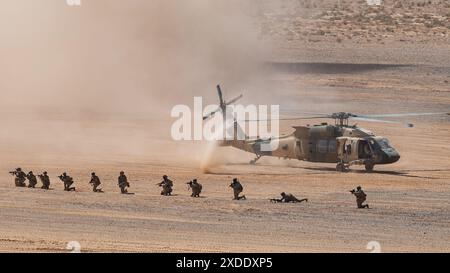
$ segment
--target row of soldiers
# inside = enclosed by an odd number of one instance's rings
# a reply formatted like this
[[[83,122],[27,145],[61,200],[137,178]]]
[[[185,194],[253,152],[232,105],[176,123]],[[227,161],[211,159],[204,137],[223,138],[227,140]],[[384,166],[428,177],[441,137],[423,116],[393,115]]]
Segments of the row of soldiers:
[[[15,176],[15,185],[18,187],[27,187],[24,181],[29,180],[28,188],[35,188],[37,184],[37,179],[31,170],[27,175],[21,168],[18,168],[10,173]],[[276,203],[295,203],[308,202],[308,198],[300,199],[289,193],[281,192],[281,199],[270,199],[271,202]],[[165,174],[162,182],[155,184],[162,188],[161,195],[166,196],[172,196],[174,183]],[[238,178],[234,178],[229,186],[229,187],[233,189],[234,196],[233,200],[246,200],[246,195],[240,195],[244,189]],[[369,204],[364,204],[367,196],[360,186],[355,189],[350,191],[356,198],[357,208],[369,208]],[[192,192],[191,197],[198,198],[203,190],[203,187],[196,178],[186,184]],[[127,188],[129,188],[130,184],[127,177],[123,171],[121,171],[117,181],[122,194],[134,194],[128,192]],[[64,173],[58,177],[64,184],[64,191],[74,191],[77,189],[72,186],[74,182],[73,178],[67,175],[67,173]],[[103,191],[100,187],[101,183],[100,178],[93,171],[89,184],[91,184],[93,188],[93,192],[99,193],[103,193]],[[42,174],[38,176],[43,184],[41,188],[48,190],[50,189],[50,178],[45,170]]]
[[[15,176],[15,187],[22,187],[35,188],[38,183],[36,175],[31,171],[27,174],[20,168],[18,168],[14,171],[12,171],[9,173]],[[72,186],[74,183],[74,179],[65,172],[63,174],[57,177],[64,183],[64,191],[76,191],[76,188]],[[130,185],[126,176],[122,170],[118,178],[118,185],[121,191],[121,193],[126,194],[128,193],[127,189]],[[101,183],[100,179],[94,171],[91,175],[91,179],[89,183],[93,188],[93,192],[100,193],[104,192],[100,187]],[[41,189],[50,190],[50,178],[46,170],[38,176],[42,183]],[[28,180],[28,185],[25,184],[26,180]]]

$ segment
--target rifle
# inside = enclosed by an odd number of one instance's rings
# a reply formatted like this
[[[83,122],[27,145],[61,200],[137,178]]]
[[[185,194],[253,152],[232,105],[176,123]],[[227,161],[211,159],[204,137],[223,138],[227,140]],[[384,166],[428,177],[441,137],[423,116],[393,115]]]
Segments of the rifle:
[[[18,172],[16,171],[11,171],[8,173],[14,176],[17,175]]]
[[[273,203],[281,203],[284,201],[281,199],[270,199],[270,202]]]

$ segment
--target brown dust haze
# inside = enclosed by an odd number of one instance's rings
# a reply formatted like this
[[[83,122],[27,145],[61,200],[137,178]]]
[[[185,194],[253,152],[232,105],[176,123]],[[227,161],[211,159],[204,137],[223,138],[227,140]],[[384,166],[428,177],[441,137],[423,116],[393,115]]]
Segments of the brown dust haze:
[[[193,143],[172,143],[170,136],[170,109],[177,104],[193,105],[193,96],[205,96],[205,103],[218,103],[214,85],[221,83],[225,85],[227,98],[247,89],[246,100],[266,85],[264,72],[261,68],[267,51],[258,40],[258,26],[251,14],[254,7],[249,1],[221,0],[216,1],[202,0],[158,0],[154,1],[140,0],[84,0],[79,7],[68,6],[64,0],[4,0],[0,12],[0,63],[0,121],[2,125],[0,148],[4,168],[12,168],[13,164],[32,163],[47,161],[69,162],[73,160],[88,162],[107,160],[131,160],[148,159],[157,154],[173,158],[180,153],[192,150]]]

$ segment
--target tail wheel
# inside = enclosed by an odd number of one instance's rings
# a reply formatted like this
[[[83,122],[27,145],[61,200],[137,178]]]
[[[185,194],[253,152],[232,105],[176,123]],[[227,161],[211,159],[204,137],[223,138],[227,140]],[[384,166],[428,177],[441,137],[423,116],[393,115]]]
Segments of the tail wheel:
[[[372,172],[374,168],[374,164],[371,162],[366,162],[365,164],[365,168],[367,172]]]

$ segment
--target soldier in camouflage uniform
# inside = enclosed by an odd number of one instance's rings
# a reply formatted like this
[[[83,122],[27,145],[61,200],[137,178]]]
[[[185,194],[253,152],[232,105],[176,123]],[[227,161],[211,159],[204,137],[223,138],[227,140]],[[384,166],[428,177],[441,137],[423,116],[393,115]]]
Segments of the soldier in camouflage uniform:
[[[97,176],[96,175],[94,171],[91,175],[91,179],[89,183],[90,184],[93,186],[93,192],[99,193],[103,192],[102,189],[98,189],[98,188],[101,184],[100,178]]]
[[[66,172],[63,173],[63,174],[59,176],[60,180],[64,183],[64,191],[74,191],[76,190],[75,187],[71,187],[71,186],[74,182],[72,177],[68,176]]]
[[[171,196],[173,189],[173,182],[169,179],[167,175],[164,175],[163,177],[163,181],[157,184],[160,187],[162,187],[161,195],[166,196]]]
[[[280,199],[271,199],[271,202],[280,203],[295,203],[308,202],[308,199],[302,199],[300,200],[298,199],[293,195],[289,193],[282,192],[281,195],[282,198]]]
[[[43,185],[41,188],[42,189],[49,190],[50,186],[50,179],[47,172],[45,171],[42,173],[44,174],[38,175]]]
[[[356,198],[357,208],[361,209],[364,208],[369,208],[369,205],[367,204],[363,204],[366,200],[367,195],[365,193],[362,189],[361,186],[358,186],[357,188],[351,191],[350,191]]]
[[[35,188],[35,187],[37,184],[37,179],[35,175],[34,175],[32,171],[30,171],[26,176],[27,180],[28,178],[29,183],[28,188]]]
[[[127,187],[130,187],[130,185],[128,181],[127,177],[124,172],[125,171],[121,171],[120,174],[120,176],[118,178],[118,185],[121,190],[122,195],[123,194],[128,194]]]
[[[241,183],[239,182],[237,178],[234,178],[230,186],[233,190],[234,194],[234,200],[239,200],[243,199],[246,200],[246,196],[245,195],[241,196],[238,195],[243,191],[243,187]]]
[[[25,183],[27,175],[23,172],[21,168],[16,168],[16,170],[9,173],[15,176],[15,186],[18,187],[26,187],[26,185]]]
[[[198,183],[197,179],[194,179],[194,180],[187,183],[192,191],[191,197],[200,197],[200,196],[202,189],[202,185],[199,183]]]

